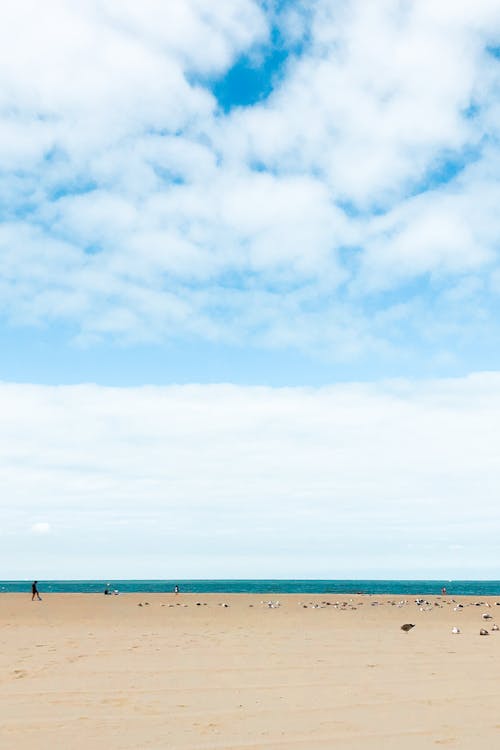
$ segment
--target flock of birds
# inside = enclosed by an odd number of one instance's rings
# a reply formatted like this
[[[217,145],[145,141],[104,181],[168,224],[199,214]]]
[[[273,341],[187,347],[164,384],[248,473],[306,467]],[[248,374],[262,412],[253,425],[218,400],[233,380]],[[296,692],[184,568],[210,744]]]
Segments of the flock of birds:
[[[421,612],[432,611],[437,607],[454,604],[453,610],[458,613],[462,612],[465,606],[469,606],[491,608],[491,604],[487,602],[470,602],[465,605],[453,599],[442,599],[438,596],[438,600],[432,603],[425,599],[417,597],[414,601]],[[320,609],[328,607],[341,610],[355,610],[366,602],[360,601],[355,603],[353,599],[345,601],[337,601],[333,602],[326,600],[319,601],[299,602],[299,606],[303,608]],[[370,606],[375,607],[385,604],[399,608],[406,607],[409,603],[407,599],[396,601],[391,599],[386,602],[370,601]],[[278,609],[281,605],[280,600],[260,600],[261,607],[272,609]],[[405,623],[400,627],[403,632],[408,633],[415,627],[416,623]],[[487,622],[494,619],[492,614],[484,611],[481,616],[483,621]],[[189,607],[187,603],[176,602],[175,604],[161,604],[160,606],[177,607],[175,606]],[[488,636],[491,632],[482,626],[479,631],[479,635]],[[219,602],[217,606],[228,609],[231,605],[226,602]],[[461,629],[457,626],[453,626],[451,632],[455,634],[461,634]],[[497,624],[493,623],[490,629],[494,633],[500,629]],[[149,606],[149,601],[138,603],[138,607]],[[195,602],[195,606],[207,606],[207,602]],[[496,601],[495,605],[500,607],[500,602]],[[254,608],[253,604],[247,605]]]
[[[416,599],[415,602],[418,605],[425,605],[420,607],[420,611],[429,611],[433,609],[433,607],[428,601],[421,599]],[[464,610],[464,605],[456,602],[453,598],[452,600],[447,601],[447,605],[451,603],[455,604],[454,611],[459,613]],[[490,604],[486,602],[472,602],[465,605],[468,606],[482,607],[491,608]],[[415,627],[415,623],[406,623],[401,626],[401,630],[407,633],[413,628]],[[483,621],[488,621],[494,619],[492,615],[488,612],[484,612],[481,616]],[[484,627],[479,630],[479,636],[487,636],[491,633]],[[461,634],[461,629],[457,626],[453,626],[451,632],[454,634]],[[495,632],[500,630],[499,626],[495,622],[491,627],[491,631]],[[439,602],[434,602],[434,606],[442,607],[444,605]],[[495,602],[496,606],[500,606],[500,602]]]

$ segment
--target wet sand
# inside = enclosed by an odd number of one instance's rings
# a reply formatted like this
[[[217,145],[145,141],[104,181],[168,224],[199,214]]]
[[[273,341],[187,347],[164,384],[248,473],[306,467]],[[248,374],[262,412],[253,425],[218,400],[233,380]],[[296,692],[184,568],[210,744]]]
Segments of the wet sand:
[[[4,594],[0,596],[0,747],[4,750],[89,750],[167,749],[172,750],[332,750],[408,750],[438,747],[492,750],[500,747],[500,632],[491,631],[493,622],[500,621],[500,607],[493,598],[474,600],[463,597],[422,597],[428,604],[403,597],[312,595],[186,595],[132,594],[116,596],[68,594],[43,596],[43,602],[31,602],[30,595]],[[400,630],[402,623],[416,623],[408,634]],[[478,635],[482,626],[491,632],[486,638]],[[272,608],[265,603],[278,600],[281,606]],[[460,627],[461,634],[452,634],[452,626]]]

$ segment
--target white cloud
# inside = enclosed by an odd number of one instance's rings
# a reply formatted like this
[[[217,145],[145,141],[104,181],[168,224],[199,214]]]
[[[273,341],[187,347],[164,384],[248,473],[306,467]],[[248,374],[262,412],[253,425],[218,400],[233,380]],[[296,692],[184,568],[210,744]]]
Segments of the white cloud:
[[[497,569],[498,488],[500,476],[497,448],[499,441],[500,375],[484,373],[461,379],[423,382],[397,381],[374,384],[347,384],[324,388],[249,388],[226,385],[122,389],[93,386],[56,387],[4,384],[0,387],[0,464],[2,532],[1,562],[4,578],[36,575],[40,578],[68,576],[236,577],[281,576],[378,576],[495,577]],[[58,532],[41,539],[52,527]]]
[[[420,306],[398,297],[405,284],[422,284],[435,301],[440,320],[429,321],[438,351],[448,346],[443,331],[460,325],[460,313],[450,301],[449,289],[480,276],[482,289],[490,291],[483,308],[492,328],[498,257],[498,99],[500,63],[487,51],[500,37],[497,1],[401,3],[397,1],[297,4],[280,14],[250,0],[158,2],[40,3],[4,2],[0,32],[0,198],[4,207],[0,285],[3,316],[13,323],[71,322],[82,339],[161,340],[184,335],[229,341],[250,339],[266,345],[320,348],[341,359],[412,346],[407,330]],[[222,114],[211,89],[210,77],[222,76],[244,53],[254,57],[269,40],[271,22],[280,23],[291,52],[268,100]],[[394,320],[392,336],[377,324],[381,318]],[[470,309],[485,301],[477,295],[470,298]],[[455,178],[453,162],[464,167]]]
[[[32,524],[30,530],[33,534],[40,535],[45,535],[51,533],[51,525],[47,522],[39,522]]]

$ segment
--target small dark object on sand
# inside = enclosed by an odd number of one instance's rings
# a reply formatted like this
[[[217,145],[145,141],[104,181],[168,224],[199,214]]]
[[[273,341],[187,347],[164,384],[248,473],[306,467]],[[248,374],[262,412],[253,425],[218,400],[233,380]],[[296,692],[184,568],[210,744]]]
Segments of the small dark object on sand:
[[[488,630],[481,628],[480,630],[480,634],[481,636],[485,636],[489,635],[489,634]]]
[[[401,630],[402,630],[407,633],[414,627],[415,627],[415,624],[406,623],[401,626]]]

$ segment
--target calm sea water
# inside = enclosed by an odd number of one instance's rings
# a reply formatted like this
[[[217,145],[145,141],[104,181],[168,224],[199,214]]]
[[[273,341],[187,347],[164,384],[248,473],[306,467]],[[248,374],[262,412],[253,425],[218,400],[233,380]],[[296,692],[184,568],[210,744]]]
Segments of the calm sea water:
[[[281,594],[287,593],[308,594],[343,594],[354,593],[377,594],[428,595],[439,594],[444,585],[449,595],[500,596],[500,581],[460,581],[424,580],[270,580],[91,580],[63,580],[39,581],[40,592],[69,593],[102,593],[108,583],[112,589],[118,589],[121,594],[136,592],[160,593],[171,592],[177,583],[181,592],[202,594],[207,593],[234,593]],[[0,581],[0,592],[29,592],[31,588],[31,581]]]

